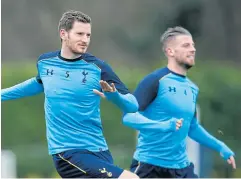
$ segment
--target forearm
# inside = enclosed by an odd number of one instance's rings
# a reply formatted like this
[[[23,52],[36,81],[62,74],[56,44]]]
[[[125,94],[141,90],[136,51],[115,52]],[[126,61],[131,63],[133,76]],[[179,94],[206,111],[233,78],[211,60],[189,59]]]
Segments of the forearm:
[[[137,130],[147,130],[163,132],[171,131],[175,131],[176,126],[175,119],[169,119],[171,120],[161,122],[152,120],[144,116],[138,112],[134,113],[128,113],[123,116],[123,124],[129,127],[133,128]]]
[[[192,120],[188,134],[190,138],[191,138],[197,142],[218,152],[219,152],[224,159],[227,160],[229,157],[234,155],[233,151],[221,141],[217,139],[213,136],[208,133],[199,123],[196,117],[195,116]]]
[[[188,134],[190,138],[191,138],[197,142],[216,151],[220,152],[223,147],[225,144],[219,140],[217,139],[206,131],[202,126],[198,124],[197,126],[190,129]]]
[[[43,85],[38,83],[35,77],[25,81],[21,83],[11,87],[4,89],[1,90],[1,101],[11,100],[20,98],[24,97],[31,96],[35,95],[41,92],[43,92]]]
[[[115,104],[126,113],[132,113],[137,111],[139,106],[137,101],[135,97],[131,94],[129,93],[124,95],[120,93],[117,91],[115,92],[105,92],[105,95],[109,101],[111,101]]]

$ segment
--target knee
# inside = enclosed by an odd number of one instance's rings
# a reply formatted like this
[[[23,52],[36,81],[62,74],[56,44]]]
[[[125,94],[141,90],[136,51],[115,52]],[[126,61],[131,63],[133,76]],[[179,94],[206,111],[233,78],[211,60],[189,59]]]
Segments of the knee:
[[[139,179],[139,178],[136,174],[126,170],[125,169],[119,177],[119,179],[129,178],[134,179]]]

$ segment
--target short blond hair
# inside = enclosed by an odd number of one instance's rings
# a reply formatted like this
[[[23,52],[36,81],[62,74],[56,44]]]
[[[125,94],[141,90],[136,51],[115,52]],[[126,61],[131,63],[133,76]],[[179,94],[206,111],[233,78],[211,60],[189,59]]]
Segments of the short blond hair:
[[[172,39],[177,36],[180,35],[187,35],[192,36],[190,32],[186,29],[180,26],[175,26],[177,27],[169,28],[161,35],[161,36],[160,40],[162,44],[162,48],[165,54],[165,50],[167,46],[167,42],[171,39]]]

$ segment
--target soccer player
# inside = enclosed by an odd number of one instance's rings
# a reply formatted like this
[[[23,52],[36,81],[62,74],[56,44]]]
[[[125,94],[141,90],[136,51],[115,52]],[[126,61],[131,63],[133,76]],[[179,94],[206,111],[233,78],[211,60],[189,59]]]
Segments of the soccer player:
[[[49,153],[52,157],[56,168],[60,176],[64,178],[138,178],[137,175],[113,165],[113,159],[109,150],[105,139],[103,135],[100,114],[100,98],[104,97],[118,106],[125,112],[136,112],[138,109],[138,103],[133,95],[132,95],[107,63],[86,52],[91,36],[91,20],[89,16],[81,12],[72,10],[65,12],[60,20],[58,28],[61,41],[61,50],[42,54],[38,59],[37,64],[37,76],[15,86],[1,90],[1,97],[2,101],[11,100],[34,95],[44,92],[45,96],[45,114],[47,130],[47,137]]]
[[[234,153],[222,142],[218,140],[208,133],[199,123],[196,116],[196,106],[199,89],[187,76],[187,72],[195,63],[195,53],[196,51],[192,36],[189,31],[181,27],[170,28],[162,35],[161,40],[164,52],[168,60],[167,67],[158,69],[145,77],[139,84],[134,94],[139,104],[139,111],[135,113],[128,113],[123,116],[123,123],[128,126],[139,130],[138,142],[131,166],[131,171],[135,173],[141,178],[167,178],[171,177],[186,178],[194,178],[198,177],[194,172],[194,167],[187,157],[186,144],[187,135],[197,142],[219,152],[224,159],[235,168]],[[166,130],[160,128],[160,122],[167,122],[174,118],[183,119],[181,129],[174,131]]]

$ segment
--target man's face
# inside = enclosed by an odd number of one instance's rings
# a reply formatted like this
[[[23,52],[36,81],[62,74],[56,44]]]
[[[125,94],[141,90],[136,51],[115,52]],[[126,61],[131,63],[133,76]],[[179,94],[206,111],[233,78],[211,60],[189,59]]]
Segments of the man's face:
[[[62,43],[66,43],[65,44],[69,49],[71,51],[75,54],[82,54],[86,52],[90,42],[91,32],[91,25],[92,24],[75,21],[71,30],[68,31],[68,32],[62,29],[61,31],[60,29],[60,35],[62,39]]]
[[[175,59],[178,64],[188,69],[195,65],[195,53],[196,51],[194,43],[192,37],[188,35],[179,35],[170,41],[169,50],[170,53],[169,54],[171,57]]]

